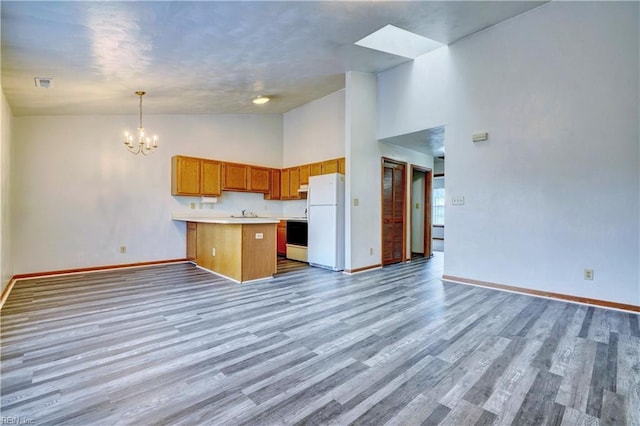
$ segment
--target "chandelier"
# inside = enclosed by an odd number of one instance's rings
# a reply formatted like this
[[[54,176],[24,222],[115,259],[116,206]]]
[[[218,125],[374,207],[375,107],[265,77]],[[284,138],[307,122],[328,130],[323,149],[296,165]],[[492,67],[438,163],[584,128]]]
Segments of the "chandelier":
[[[127,131],[125,133],[124,143],[128,150],[134,154],[140,154],[147,155],[153,152],[158,146],[157,141],[158,137],[154,135],[153,138],[145,137],[145,130],[142,123],[142,97],[147,92],[141,91],[136,91],[135,94],[140,97],[139,106],[139,126],[137,130],[137,136],[135,137]]]

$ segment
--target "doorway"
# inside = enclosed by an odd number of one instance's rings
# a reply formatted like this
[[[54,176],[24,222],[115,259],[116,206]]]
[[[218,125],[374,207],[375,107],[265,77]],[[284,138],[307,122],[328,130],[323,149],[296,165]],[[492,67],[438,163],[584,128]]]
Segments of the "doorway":
[[[411,257],[420,256],[428,258],[433,255],[432,250],[432,185],[433,173],[431,169],[420,167],[412,164],[411,169],[411,174],[410,205],[411,209],[410,218],[410,225]]]
[[[406,183],[405,179],[406,167],[406,163],[393,160],[382,157],[382,264],[385,265],[406,261],[405,256],[406,251],[405,244],[405,217]]]

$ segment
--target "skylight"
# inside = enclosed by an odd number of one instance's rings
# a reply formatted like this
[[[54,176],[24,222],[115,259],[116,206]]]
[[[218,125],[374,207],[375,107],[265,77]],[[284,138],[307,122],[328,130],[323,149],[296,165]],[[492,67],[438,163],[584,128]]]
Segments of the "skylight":
[[[436,41],[427,38],[392,25],[386,25],[386,26],[356,42],[356,45],[408,58],[413,59],[445,45]]]

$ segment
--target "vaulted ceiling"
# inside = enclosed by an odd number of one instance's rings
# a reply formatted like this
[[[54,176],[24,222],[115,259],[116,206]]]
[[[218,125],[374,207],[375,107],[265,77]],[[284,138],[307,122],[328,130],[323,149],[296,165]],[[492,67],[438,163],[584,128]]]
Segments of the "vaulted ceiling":
[[[378,72],[398,65],[410,59],[354,45],[356,41],[389,24],[442,43],[447,44],[545,3],[533,1],[302,1],[298,2],[262,1],[167,1],[113,2],[55,1],[33,2],[1,1],[2,87],[15,115],[87,114],[132,114],[138,109],[137,90],[146,90],[144,113],[192,114],[197,113],[282,113],[343,88],[345,71]],[[53,86],[47,89],[36,88],[34,77],[53,78]],[[272,97],[272,101],[262,106],[255,106],[250,100],[260,94]]]

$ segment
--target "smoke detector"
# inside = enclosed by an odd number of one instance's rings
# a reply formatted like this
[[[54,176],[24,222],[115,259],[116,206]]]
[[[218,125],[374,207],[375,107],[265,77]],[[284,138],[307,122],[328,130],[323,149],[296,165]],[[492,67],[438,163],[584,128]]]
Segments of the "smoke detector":
[[[54,83],[52,78],[40,77],[34,77],[35,85],[37,88],[48,89],[53,87]]]

